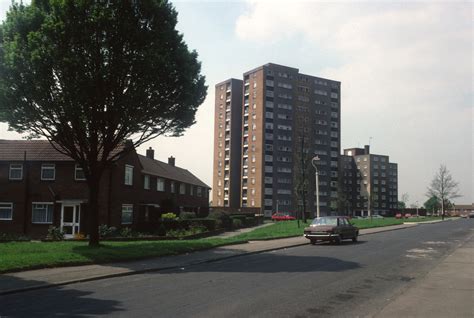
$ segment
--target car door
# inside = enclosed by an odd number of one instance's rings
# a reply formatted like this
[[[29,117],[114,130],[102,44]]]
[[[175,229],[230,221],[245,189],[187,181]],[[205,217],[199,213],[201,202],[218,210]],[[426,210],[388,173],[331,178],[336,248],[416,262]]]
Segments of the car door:
[[[352,233],[351,226],[347,220],[346,218],[340,218],[340,222],[342,231],[342,234],[343,238],[350,238],[352,237]]]

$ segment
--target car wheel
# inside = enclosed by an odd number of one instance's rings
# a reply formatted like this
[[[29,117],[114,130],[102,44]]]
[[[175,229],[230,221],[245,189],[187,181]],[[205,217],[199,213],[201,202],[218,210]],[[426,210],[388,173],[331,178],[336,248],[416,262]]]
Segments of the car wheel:
[[[352,238],[352,242],[357,242],[358,238],[357,235]]]
[[[317,240],[313,239],[310,240],[310,241],[312,245],[316,245]]]
[[[335,237],[334,240],[335,244],[340,245],[342,242],[341,237],[339,236]]]

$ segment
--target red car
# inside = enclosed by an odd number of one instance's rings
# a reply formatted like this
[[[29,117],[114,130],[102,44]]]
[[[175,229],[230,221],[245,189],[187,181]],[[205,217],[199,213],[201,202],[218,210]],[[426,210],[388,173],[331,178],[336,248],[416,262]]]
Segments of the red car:
[[[282,221],[295,220],[296,218],[287,214],[279,212],[275,213],[271,216],[272,221]]]

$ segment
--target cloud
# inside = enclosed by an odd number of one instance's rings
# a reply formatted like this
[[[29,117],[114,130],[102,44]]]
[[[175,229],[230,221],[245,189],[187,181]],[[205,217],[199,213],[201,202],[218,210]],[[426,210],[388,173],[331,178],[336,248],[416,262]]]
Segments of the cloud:
[[[247,2],[247,10],[236,21],[235,33],[242,41],[258,43],[264,41],[272,44],[299,38],[306,49],[314,53],[314,60],[322,53],[336,55],[339,64],[312,70],[311,62],[295,57],[295,66],[303,72],[342,81],[342,147],[358,146],[359,142],[366,143],[370,135],[374,137],[374,152],[389,154],[394,161],[399,162],[400,176],[400,193],[405,192],[422,202],[426,186],[440,163],[445,162],[460,182],[465,201],[472,200],[472,90],[472,4],[468,2],[442,3],[417,3],[363,2],[341,3],[294,1],[290,2],[252,0]]]

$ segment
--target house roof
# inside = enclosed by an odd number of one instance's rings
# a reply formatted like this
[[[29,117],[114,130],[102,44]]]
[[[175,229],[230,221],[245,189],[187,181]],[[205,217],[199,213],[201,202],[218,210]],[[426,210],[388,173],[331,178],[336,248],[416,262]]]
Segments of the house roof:
[[[23,161],[26,154],[26,160],[31,161],[71,161],[71,158],[59,152],[46,140],[0,140],[0,161]]]
[[[185,169],[179,167],[173,166],[158,160],[151,159],[145,156],[138,154],[139,159],[143,169],[142,172],[146,174],[152,175],[165,178],[182,182],[207,188],[211,188],[203,182],[194,175],[189,171]]]
[[[24,161],[25,159],[28,161],[73,161],[73,159],[68,156],[61,153],[54,148],[48,140],[4,140],[0,139],[0,161]],[[125,142],[116,148],[111,154],[112,155],[122,151],[125,146]]]

